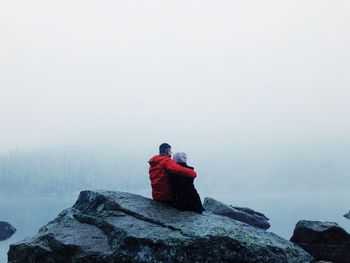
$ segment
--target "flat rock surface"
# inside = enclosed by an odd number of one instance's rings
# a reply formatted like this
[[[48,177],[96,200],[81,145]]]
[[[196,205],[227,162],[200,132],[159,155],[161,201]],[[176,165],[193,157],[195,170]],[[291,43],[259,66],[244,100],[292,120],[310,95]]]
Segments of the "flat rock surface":
[[[0,221],[0,241],[5,240],[12,236],[16,231],[16,228],[12,226],[12,225],[7,222],[3,221]]]
[[[342,228],[337,224],[332,222],[309,221],[303,220],[298,222],[294,231],[291,241],[297,244],[306,250],[318,260],[330,261],[336,263],[350,263],[350,234],[348,233]]]
[[[193,212],[181,212],[166,205],[141,196],[128,193],[105,191],[82,191],[74,206],[61,212],[56,219],[41,228],[36,236],[24,240],[11,245],[8,255],[8,263],[65,263],[69,262],[80,263],[157,262],[224,262],[247,263],[301,263],[314,262],[313,258],[306,252],[291,242],[276,235],[226,217],[207,212],[201,215]]]

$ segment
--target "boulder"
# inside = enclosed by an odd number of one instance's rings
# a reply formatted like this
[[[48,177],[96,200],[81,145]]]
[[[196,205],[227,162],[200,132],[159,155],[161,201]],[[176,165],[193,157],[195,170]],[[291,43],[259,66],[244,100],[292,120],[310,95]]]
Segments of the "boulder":
[[[249,208],[239,207],[235,207],[231,205],[227,205],[212,198],[206,197],[203,205],[206,211],[209,211],[213,213],[231,218],[248,224],[252,226],[266,230],[270,227],[269,220],[264,214],[255,211]]]
[[[64,263],[68,262],[83,263],[151,262],[226,262],[249,263],[299,263],[314,262],[313,258],[298,246],[276,235],[235,220],[208,212],[201,214],[187,211],[181,212],[169,206],[138,195],[120,192],[102,191],[82,191],[79,196],[74,206],[63,211],[52,221],[40,229],[37,235],[11,245],[8,254],[8,263]]]
[[[0,241],[5,240],[12,236],[16,231],[16,228],[14,227],[10,224],[8,222],[0,221]]]
[[[328,222],[310,221],[303,220],[298,222],[294,231],[293,235],[290,240],[300,246],[307,251],[317,259],[319,260],[330,261],[336,263],[350,263],[350,234],[348,233],[336,223],[332,222]]]
[[[346,213],[348,214],[343,215],[345,218],[350,219],[350,212]]]

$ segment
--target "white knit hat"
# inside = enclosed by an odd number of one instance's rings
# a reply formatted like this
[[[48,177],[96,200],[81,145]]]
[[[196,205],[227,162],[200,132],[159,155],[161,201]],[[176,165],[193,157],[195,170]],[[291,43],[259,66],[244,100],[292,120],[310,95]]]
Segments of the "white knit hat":
[[[178,152],[174,154],[173,155],[173,160],[177,163],[187,163],[187,157],[186,153],[182,152]]]

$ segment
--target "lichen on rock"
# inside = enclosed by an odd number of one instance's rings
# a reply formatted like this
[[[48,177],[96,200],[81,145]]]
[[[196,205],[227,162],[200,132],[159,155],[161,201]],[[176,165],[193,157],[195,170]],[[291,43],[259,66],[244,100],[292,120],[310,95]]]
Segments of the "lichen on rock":
[[[38,235],[11,245],[8,255],[8,263],[27,263],[42,262],[58,263],[74,262],[78,263],[87,262],[109,263],[124,262],[226,262],[249,263],[301,263],[314,262],[312,257],[298,246],[274,234],[231,219],[226,217],[207,212],[200,214],[192,212],[181,212],[166,205],[138,195],[123,192],[101,191],[82,191],[74,206],[61,212],[58,217],[40,229]]]

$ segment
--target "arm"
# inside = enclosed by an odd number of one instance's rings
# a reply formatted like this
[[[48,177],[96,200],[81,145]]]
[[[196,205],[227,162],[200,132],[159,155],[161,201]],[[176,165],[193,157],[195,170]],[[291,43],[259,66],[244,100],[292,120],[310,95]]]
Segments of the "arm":
[[[169,159],[165,164],[165,166],[164,166],[166,170],[172,173],[177,174],[188,177],[193,178],[195,178],[197,175],[195,171],[181,166],[181,165],[176,164],[172,159]]]

